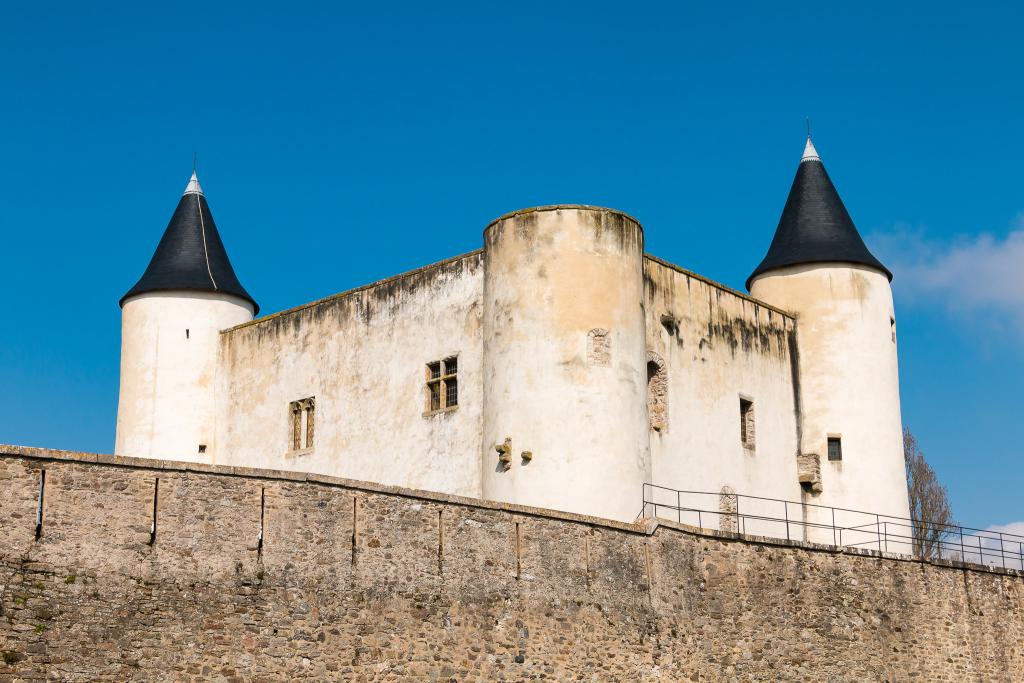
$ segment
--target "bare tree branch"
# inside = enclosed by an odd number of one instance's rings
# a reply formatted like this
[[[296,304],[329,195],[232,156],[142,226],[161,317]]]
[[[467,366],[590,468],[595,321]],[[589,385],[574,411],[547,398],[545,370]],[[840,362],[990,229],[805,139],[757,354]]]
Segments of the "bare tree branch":
[[[914,555],[925,558],[938,558],[942,556],[943,539],[954,530],[950,527],[955,526],[946,488],[940,484],[934,470],[930,467],[913,434],[908,428],[904,428],[904,455],[911,515],[914,531]]]

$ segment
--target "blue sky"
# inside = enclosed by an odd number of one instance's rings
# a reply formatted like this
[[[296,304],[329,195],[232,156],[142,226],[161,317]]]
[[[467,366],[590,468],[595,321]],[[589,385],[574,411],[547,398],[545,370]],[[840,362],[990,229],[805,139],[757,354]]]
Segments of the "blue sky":
[[[980,526],[1021,521],[1020,389],[1024,384],[1024,107],[1019,39],[1024,10],[1012,4],[832,3],[526,3],[421,5],[265,4],[86,6],[26,3],[5,7],[0,36],[3,316],[0,325],[0,442],[109,452],[113,445],[120,329],[117,300],[140,276],[187,180],[196,150],[203,184],[239,277],[268,313],[476,248],[487,221],[513,208],[561,202],[600,204],[626,210],[644,223],[649,251],[739,289],[768,246],[802,150],[805,115],[812,119],[815,142],[854,219],[875,252],[895,271],[904,417],[950,492],[959,521]]]

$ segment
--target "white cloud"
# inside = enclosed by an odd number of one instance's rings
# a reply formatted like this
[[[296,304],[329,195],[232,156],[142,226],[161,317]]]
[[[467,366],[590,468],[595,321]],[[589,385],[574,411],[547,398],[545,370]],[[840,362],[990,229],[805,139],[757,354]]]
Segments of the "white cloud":
[[[963,237],[947,242],[927,239],[923,231],[899,227],[892,233],[872,235],[870,241],[879,256],[893,271],[896,277],[894,285],[903,304],[940,304],[954,314],[983,317],[997,327],[1008,327],[1024,337],[1024,216],[1020,216],[1006,237],[984,234]]]
[[[1014,542],[1019,541],[1017,540],[1024,542],[1024,520],[1001,525],[992,525],[985,530],[997,533],[1010,534],[1021,538],[1013,538]]]
[[[1024,520],[998,525],[992,525],[981,531],[964,529],[963,536],[954,532],[945,537],[942,555],[948,559],[962,560],[978,564],[1024,570]]]

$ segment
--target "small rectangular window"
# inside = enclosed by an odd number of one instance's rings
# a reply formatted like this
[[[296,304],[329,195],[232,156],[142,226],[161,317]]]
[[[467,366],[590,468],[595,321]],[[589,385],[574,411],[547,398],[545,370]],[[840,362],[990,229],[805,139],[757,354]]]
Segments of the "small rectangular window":
[[[841,461],[842,459],[841,437],[828,437],[827,443],[828,457],[828,461]]]
[[[315,396],[291,402],[289,408],[290,425],[289,430],[289,443],[291,452],[309,449],[313,448],[315,420]]]
[[[740,430],[741,442],[744,448],[749,450],[753,450],[756,444],[755,433],[754,404],[752,400],[747,399],[740,397]]]
[[[426,381],[427,397],[426,413],[430,413],[453,408],[458,405],[458,382],[457,378],[458,362],[456,355],[439,361],[427,363]]]

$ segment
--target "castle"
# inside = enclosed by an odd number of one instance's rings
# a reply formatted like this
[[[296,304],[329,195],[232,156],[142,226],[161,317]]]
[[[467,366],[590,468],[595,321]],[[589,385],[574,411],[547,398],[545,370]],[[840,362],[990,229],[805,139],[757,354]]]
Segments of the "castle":
[[[621,212],[586,206],[539,207],[504,215],[486,227],[484,249],[257,320],[257,304],[235,276],[197,178],[192,177],[147,270],[124,298],[121,387],[115,456],[0,444],[0,680],[126,681],[130,680],[593,681],[643,680],[1016,681],[1024,670],[1024,571],[984,563],[985,534],[958,533],[960,560],[910,553],[905,531],[879,519],[907,516],[890,273],[868,252],[809,141],[772,244],[741,294],[644,253],[641,225]],[[1019,543],[1001,537],[989,553],[1020,557]],[[868,519],[842,519],[849,509],[872,511]]]
[[[507,213],[485,227],[483,249],[256,320],[258,305],[236,277],[202,189],[194,173],[146,271],[122,299],[121,375],[115,451],[117,455],[308,472],[628,521],[640,514],[645,483],[689,491],[735,493],[790,500],[828,506],[909,517],[903,460],[895,324],[889,271],[867,250],[809,138],[771,245],[740,293],[646,253],[640,222],[618,210],[576,205],[545,206]]]

